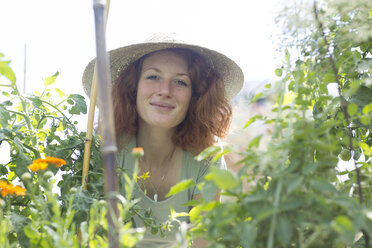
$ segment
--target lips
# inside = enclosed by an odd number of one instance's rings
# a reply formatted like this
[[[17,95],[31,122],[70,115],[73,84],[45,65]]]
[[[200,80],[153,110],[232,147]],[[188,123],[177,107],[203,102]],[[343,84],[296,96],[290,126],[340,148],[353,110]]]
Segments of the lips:
[[[176,108],[172,105],[168,103],[162,102],[151,102],[150,105],[160,109],[169,110]]]

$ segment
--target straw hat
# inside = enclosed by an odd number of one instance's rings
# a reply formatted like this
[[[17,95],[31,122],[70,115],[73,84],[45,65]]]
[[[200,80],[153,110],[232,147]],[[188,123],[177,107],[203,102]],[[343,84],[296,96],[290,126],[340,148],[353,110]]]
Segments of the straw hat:
[[[154,35],[143,43],[140,43],[122,47],[109,52],[111,76],[112,83],[114,83],[124,69],[133,62],[145,55],[160,50],[170,48],[185,48],[197,53],[203,57],[207,65],[212,69],[218,72],[222,77],[225,86],[226,94],[229,99],[233,98],[241,89],[243,85],[244,79],[243,73],[239,66],[235,62],[224,55],[215,51],[199,46],[189,44],[179,40],[175,39],[173,34],[157,34]],[[84,90],[89,97],[90,94],[91,86],[93,75],[95,60],[92,60],[86,67],[83,76],[83,84]]]

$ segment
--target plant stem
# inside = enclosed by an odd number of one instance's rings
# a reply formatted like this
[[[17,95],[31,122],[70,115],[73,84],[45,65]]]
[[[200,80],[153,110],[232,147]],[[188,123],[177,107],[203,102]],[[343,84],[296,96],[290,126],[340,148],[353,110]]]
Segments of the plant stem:
[[[76,128],[75,129],[75,125],[73,125],[68,117],[60,110],[55,106],[52,104],[44,100],[40,100],[44,103],[50,106],[59,112],[67,121],[72,127],[75,135],[78,135],[78,132]]]
[[[319,30],[320,31],[324,41],[327,48],[327,52],[329,56],[329,60],[338,86],[338,93],[340,98],[341,108],[344,114],[347,127],[348,131],[349,147],[350,152],[354,153],[353,140],[353,136],[352,132],[350,119],[347,110],[347,102],[345,98],[342,93],[342,85],[339,79],[338,71],[332,54],[330,50],[330,45],[324,31],[322,22],[320,20],[318,14],[318,10],[316,4],[316,0],[314,0],[313,5],[313,10],[316,22],[317,22]],[[360,171],[356,164],[355,159],[353,155],[353,161],[356,172],[358,188],[359,201],[361,205],[363,202],[363,195],[362,188],[361,184]],[[362,228],[362,232],[365,239],[365,247],[368,248],[369,246],[369,239],[366,231]]]

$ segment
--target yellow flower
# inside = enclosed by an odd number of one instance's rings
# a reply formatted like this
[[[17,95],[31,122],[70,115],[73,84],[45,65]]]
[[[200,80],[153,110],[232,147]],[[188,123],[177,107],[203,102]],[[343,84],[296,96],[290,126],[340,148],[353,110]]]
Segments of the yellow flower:
[[[1,196],[4,197],[9,194],[21,195],[25,195],[26,189],[19,186],[14,186],[11,184],[9,184],[5,181],[1,180],[0,182]]]
[[[149,172],[146,172],[144,173],[140,176],[138,177],[140,178],[144,180],[145,180],[150,177],[149,174]]]

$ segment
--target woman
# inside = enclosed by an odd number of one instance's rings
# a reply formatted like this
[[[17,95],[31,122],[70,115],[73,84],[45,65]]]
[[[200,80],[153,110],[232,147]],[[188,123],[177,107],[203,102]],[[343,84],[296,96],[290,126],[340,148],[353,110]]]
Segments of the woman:
[[[231,107],[228,101],[242,88],[243,76],[241,70],[234,62],[223,55],[214,51],[197,46],[183,43],[163,35],[157,35],[147,42],[124,47],[111,51],[110,56],[113,86],[112,91],[114,105],[115,125],[117,138],[120,151],[117,156],[117,167],[125,169],[130,175],[133,171],[134,159],[131,152],[134,147],[143,147],[144,155],[139,162],[139,176],[149,174],[148,178],[143,177],[137,181],[134,193],[135,197],[140,199],[138,205],[145,209],[151,209],[154,216],[160,223],[168,219],[171,207],[177,212],[188,212],[190,208],[183,204],[194,199],[200,198],[200,192],[196,187],[167,198],[166,196],[172,186],[185,179],[193,179],[197,183],[205,176],[210,165],[207,161],[195,161],[194,156],[209,146],[215,144],[217,139],[227,134],[232,115]],[[166,234],[164,239],[158,235],[152,235],[148,230],[144,238],[137,247],[171,247],[176,243],[175,230]],[[89,96],[94,60],[87,67],[84,73],[83,80],[85,89]],[[214,166],[225,168],[225,164],[222,158]],[[142,225],[140,218],[136,217],[135,221],[137,225]]]

